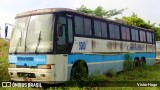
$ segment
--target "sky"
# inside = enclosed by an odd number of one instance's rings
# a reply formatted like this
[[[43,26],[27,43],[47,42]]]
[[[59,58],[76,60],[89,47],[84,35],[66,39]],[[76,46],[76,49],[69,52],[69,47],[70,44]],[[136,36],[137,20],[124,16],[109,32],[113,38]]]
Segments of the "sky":
[[[14,24],[14,16],[15,18],[16,14],[21,13],[28,11],[37,9],[50,8],[67,8],[74,9],[78,8],[82,5],[85,5],[87,8],[94,9],[98,6],[102,6],[105,10],[118,9],[122,9],[126,8],[128,9],[124,11],[122,15],[116,16],[119,17],[126,16],[130,16],[133,12],[137,14],[138,16],[146,21],[150,20],[152,22],[150,23],[155,23],[160,24],[160,0],[0,0],[0,24],[2,36],[4,36],[4,27],[5,23],[9,23]]]

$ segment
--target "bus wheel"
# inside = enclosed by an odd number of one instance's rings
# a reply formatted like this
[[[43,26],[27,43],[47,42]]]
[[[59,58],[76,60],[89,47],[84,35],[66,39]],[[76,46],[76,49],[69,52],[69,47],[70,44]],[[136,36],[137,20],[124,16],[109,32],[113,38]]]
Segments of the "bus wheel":
[[[141,60],[141,66],[145,66],[146,65],[146,61],[145,57],[142,57]]]
[[[77,60],[79,61],[75,62],[71,70],[71,80],[82,81],[84,81],[88,76],[88,68],[86,63],[82,60]]]
[[[133,63],[134,67],[138,67],[139,65],[139,59],[137,58],[135,58]]]

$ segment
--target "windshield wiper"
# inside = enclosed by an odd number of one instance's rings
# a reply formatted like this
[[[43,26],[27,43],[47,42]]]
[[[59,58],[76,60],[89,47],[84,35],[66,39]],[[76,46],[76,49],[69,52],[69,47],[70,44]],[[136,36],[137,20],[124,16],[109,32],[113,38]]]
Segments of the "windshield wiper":
[[[18,41],[16,47],[16,48],[14,52],[16,55],[17,53],[18,47],[21,46],[22,36],[22,29],[21,31],[21,36]]]
[[[38,47],[40,43],[41,39],[41,32],[40,30],[39,35],[37,45],[35,51],[35,53],[37,53]]]

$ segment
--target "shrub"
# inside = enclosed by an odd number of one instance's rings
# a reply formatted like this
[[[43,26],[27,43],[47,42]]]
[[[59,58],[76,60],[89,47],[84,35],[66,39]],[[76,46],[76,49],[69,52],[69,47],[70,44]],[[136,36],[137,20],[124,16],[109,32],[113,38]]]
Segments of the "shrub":
[[[109,69],[106,73],[105,75],[109,77],[112,77],[116,75],[115,71],[114,73],[113,70],[114,69]]]
[[[130,54],[131,53],[127,53],[124,58],[124,60],[125,60],[123,65],[124,71],[128,71],[133,70],[133,67],[132,58]]]

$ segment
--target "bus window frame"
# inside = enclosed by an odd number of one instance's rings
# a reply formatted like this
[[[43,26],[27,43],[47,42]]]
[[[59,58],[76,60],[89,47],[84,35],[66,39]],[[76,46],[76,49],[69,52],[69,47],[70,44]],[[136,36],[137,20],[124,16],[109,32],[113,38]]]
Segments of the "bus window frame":
[[[142,29],[139,29],[139,38],[140,36],[140,31],[143,31],[145,34],[145,42],[144,40],[139,42],[143,43],[147,43],[147,38],[146,40],[147,34],[146,36],[146,31]]]
[[[152,32],[150,32],[146,31],[146,42],[152,44],[153,43],[152,36]],[[147,32],[150,33],[151,37],[151,41],[150,43],[147,39],[148,37]]]
[[[84,26],[84,17],[83,16],[75,15],[74,16],[73,20],[74,18],[74,24],[75,28],[74,26],[75,34],[76,35],[81,36],[85,36],[84,33],[85,33]],[[77,34],[76,32],[76,28],[75,17],[79,17],[82,18],[82,24],[83,26],[82,29],[83,27],[82,32],[83,30],[82,34]]]
[[[99,18],[94,16],[90,16],[84,15],[77,13],[73,12],[69,12],[72,13],[73,16],[74,18],[74,16],[78,16],[92,20],[91,21],[91,25],[92,35],[90,36],[85,35],[81,35],[75,34],[75,21],[73,17],[73,31],[74,32],[73,36],[74,34],[73,38],[74,37],[76,36],[77,37],[82,37],[96,39],[110,40],[121,41],[131,42],[146,43],[146,44],[149,42],[144,42],[140,41],[140,33],[139,32],[140,30],[145,31],[145,35],[147,31],[148,32],[154,33],[154,31],[151,31],[147,29],[134,26],[132,26],[116,22],[108,20],[102,19],[104,18]],[[95,33],[94,30],[94,20],[97,20],[101,22],[105,22],[107,25],[107,38],[99,37],[95,37],[94,34]],[[119,28],[120,34],[119,32],[120,36],[120,39],[112,38],[110,38],[109,29],[109,25],[110,23],[116,25],[118,25],[120,29]],[[121,30],[121,26],[123,26],[127,28],[129,28],[130,36],[130,40],[123,40],[122,37]],[[132,28],[137,30],[138,32],[138,41],[132,40],[132,35],[131,30]],[[83,27],[84,29],[84,24]],[[154,36],[155,38],[155,33]]]
[[[101,21],[99,20],[93,20],[93,23],[94,27],[92,28],[94,28],[93,32],[94,30],[94,35],[93,36],[97,38],[101,38],[102,36],[102,32]],[[98,37],[95,33],[95,22],[99,22],[100,27],[100,31],[101,35],[99,36]]]
[[[90,17],[86,16],[73,13],[72,16],[73,14],[73,26],[74,36],[80,37],[84,37],[93,38],[94,34],[93,31],[94,33],[93,26],[93,19]],[[83,19],[83,33],[84,31],[83,35],[81,34],[76,34],[75,27],[76,29],[75,24],[75,16],[82,17]],[[84,23],[84,19],[88,19],[91,20],[91,35],[85,35]]]
[[[84,32],[84,36],[88,37],[92,37],[93,33],[92,24],[92,19],[85,17],[83,17],[83,26]],[[90,21],[91,29],[90,27],[91,31],[91,35],[85,35],[85,27],[84,23],[85,19],[89,19]]]
[[[108,32],[109,36],[108,35],[109,39],[110,40],[115,40],[122,41],[121,35],[121,31],[120,26],[122,25],[115,23],[109,22],[108,24],[108,28],[109,34]],[[110,33],[109,24],[115,25],[114,26],[114,32],[115,30],[115,26],[116,24],[119,28],[119,39],[115,38],[117,37],[112,38],[110,37]],[[115,32],[114,34],[116,35]]]
[[[156,42],[155,32],[151,32],[151,35],[155,34],[154,35],[154,40],[152,35],[152,44],[155,44]]]
[[[104,21],[99,22],[101,23],[101,38],[106,39],[109,37],[108,34],[108,23]],[[106,35],[108,36],[104,37],[102,35],[103,31],[102,28],[102,24],[103,22],[106,26]]]
[[[93,35],[92,33],[92,38],[98,39],[109,40],[109,29],[108,22],[107,21],[95,18],[92,18],[92,29]],[[100,23],[101,36],[100,37],[96,36],[95,37],[95,32],[94,28],[95,30],[94,26],[94,22],[95,20],[100,22]],[[107,37],[102,37],[102,25],[101,24],[102,22],[106,24],[107,30]]]
[[[140,42],[140,37],[139,30],[141,29],[133,27],[132,27],[130,28],[131,34],[131,41],[135,42]],[[132,37],[132,29],[139,31],[138,32],[138,41],[136,40],[133,40]],[[136,37],[134,38],[136,39]]]
[[[120,25],[120,30],[121,37],[121,41],[125,41],[129,42],[130,41],[131,43],[131,31],[129,26],[125,25]],[[128,40],[129,39],[122,39],[122,28],[121,27],[125,27],[125,31],[127,27],[129,30],[129,32],[130,36],[129,34],[130,39]],[[127,36],[125,37],[127,38]]]

